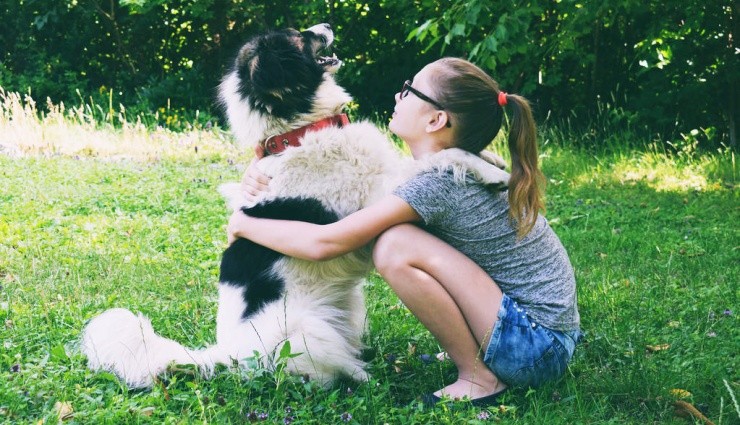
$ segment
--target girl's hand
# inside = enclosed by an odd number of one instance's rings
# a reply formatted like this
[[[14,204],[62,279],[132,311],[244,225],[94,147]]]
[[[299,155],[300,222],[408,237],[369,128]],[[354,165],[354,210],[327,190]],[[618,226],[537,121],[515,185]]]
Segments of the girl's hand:
[[[244,174],[241,183],[241,188],[247,201],[251,204],[257,203],[263,193],[269,191],[269,184],[270,178],[259,171],[256,165],[258,158],[256,158],[251,161]]]
[[[232,214],[227,225],[227,235],[228,245],[231,245],[237,238],[243,237],[245,229],[249,228],[250,222],[250,217],[240,210],[235,210]]]

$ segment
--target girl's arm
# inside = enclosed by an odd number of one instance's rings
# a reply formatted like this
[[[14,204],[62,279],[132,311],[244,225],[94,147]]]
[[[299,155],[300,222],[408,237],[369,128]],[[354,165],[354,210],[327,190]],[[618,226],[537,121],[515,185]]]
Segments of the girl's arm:
[[[421,218],[410,205],[395,195],[388,195],[377,203],[351,214],[339,221],[326,225],[320,225],[299,221],[279,220],[249,217],[240,211],[235,211],[228,224],[229,243],[239,237],[244,238],[289,256],[307,260],[320,261],[331,259],[360,248],[389,228],[397,224],[417,221]]]

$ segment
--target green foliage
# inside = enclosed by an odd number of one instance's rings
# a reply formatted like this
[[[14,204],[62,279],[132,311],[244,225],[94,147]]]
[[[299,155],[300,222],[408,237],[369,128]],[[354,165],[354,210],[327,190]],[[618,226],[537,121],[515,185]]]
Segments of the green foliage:
[[[303,28],[322,21],[331,23],[337,31],[336,54],[347,61],[338,78],[357,99],[359,114],[388,118],[399,83],[440,55],[466,56],[489,71],[509,91],[523,94],[533,100],[539,117],[563,120],[577,116],[576,124],[586,125],[599,104],[617,98],[616,106],[635,115],[632,125],[645,133],[644,139],[671,142],[698,130],[700,147],[736,146],[738,64],[736,37],[737,8],[729,1],[678,0],[674,1],[605,0],[593,2],[531,0],[526,2],[475,0],[405,0],[296,2],[289,0],[269,2],[234,2],[226,0],[166,0],[76,1],[37,0],[1,3],[0,17],[0,84],[6,91],[29,92],[37,99],[51,98],[55,103],[77,101],[76,92],[91,93],[114,91],[122,103],[153,111],[164,108],[217,114],[214,104],[216,86],[240,45],[251,35],[277,26]]]
[[[433,15],[408,35],[430,48],[440,45],[437,50],[444,54],[467,57],[487,70],[509,91],[523,94],[533,100],[540,116],[547,115],[560,120],[577,115],[581,124],[587,125],[600,103],[617,100],[614,106],[625,109],[634,115],[633,125],[644,131],[644,136],[672,140],[692,131],[713,132],[713,139],[700,139],[703,146],[716,146],[721,142],[736,146],[735,135],[738,112],[736,87],[740,84],[737,49],[733,36],[733,23],[737,10],[730,3],[687,0],[666,3],[661,1],[613,0],[594,2],[561,1],[557,2],[531,1],[524,5],[514,2],[491,2],[483,0],[456,0],[440,15]]]

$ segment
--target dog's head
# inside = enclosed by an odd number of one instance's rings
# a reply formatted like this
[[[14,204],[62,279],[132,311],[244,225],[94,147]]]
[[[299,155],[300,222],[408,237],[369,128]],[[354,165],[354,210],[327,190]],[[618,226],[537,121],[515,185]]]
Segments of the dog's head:
[[[280,118],[290,118],[295,114],[309,112],[314,95],[326,72],[335,72],[342,63],[334,56],[320,56],[333,43],[334,35],[329,24],[319,24],[303,31],[288,29],[275,31],[257,36],[246,43],[239,52],[235,62],[235,71],[239,78],[238,90],[241,98],[248,101],[252,109]]]

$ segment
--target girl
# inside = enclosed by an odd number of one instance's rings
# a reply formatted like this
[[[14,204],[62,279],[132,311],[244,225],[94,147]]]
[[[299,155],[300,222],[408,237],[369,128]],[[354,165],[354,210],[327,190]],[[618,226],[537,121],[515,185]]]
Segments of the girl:
[[[563,375],[580,336],[574,273],[564,248],[541,214],[543,177],[538,167],[535,124],[526,99],[500,91],[496,82],[474,64],[457,58],[443,58],[424,67],[395,95],[396,106],[388,128],[407,143],[414,158],[418,160],[454,146],[479,155],[500,131],[505,106],[513,111],[508,140],[513,169],[507,191],[492,190],[468,176],[461,182],[450,172],[424,171],[378,202],[329,225],[251,218],[238,211],[232,215],[227,230],[230,242],[241,236],[295,258],[322,261],[350,252],[377,238],[372,255],[377,269],[406,306],[431,331],[458,369],[458,380],[432,394],[422,395],[424,403],[434,403],[444,397],[469,400],[476,406],[493,405],[508,386],[536,386]],[[268,180],[250,167],[244,184],[251,193],[266,189]]]

